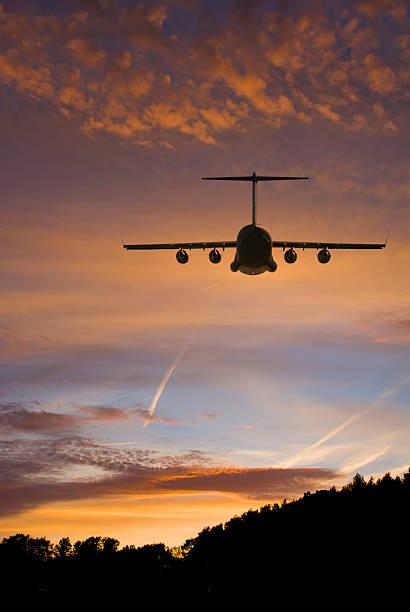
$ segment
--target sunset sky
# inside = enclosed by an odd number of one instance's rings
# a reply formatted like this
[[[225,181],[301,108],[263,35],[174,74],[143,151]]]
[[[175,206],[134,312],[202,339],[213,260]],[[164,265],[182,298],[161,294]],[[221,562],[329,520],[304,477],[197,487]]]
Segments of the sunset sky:
[[[122,545],[160,542],[177,546],[203,528],[259,506],[350,480],[357,471],[365,475],[402,474],[410,463],[410,156],[410,2],[403,0],[300,1],[124,0],[0,0],[0,153],[1,157],[0,436],[0,538],[20,531],[53,539],[106,535],[119,538]],[[120,241],[151,242],[234,240],[240,228],[250,222],[250,184],[201,182],[201,176],[259,173],[310,176],[310,181],[258,184],[258,221],[276,240],[382,242],[390,232],[385,251],[334,251],[329,265],[318,264],[315,251],[300,252],[296,265],[285,264],[281,250],[274,251],[278,272],[252,277],[229,271],[233,250],[224,251],[221,265],[211,265],[207,253],[194,250],[186,267],[176,263],[174,251],[125,252]]]

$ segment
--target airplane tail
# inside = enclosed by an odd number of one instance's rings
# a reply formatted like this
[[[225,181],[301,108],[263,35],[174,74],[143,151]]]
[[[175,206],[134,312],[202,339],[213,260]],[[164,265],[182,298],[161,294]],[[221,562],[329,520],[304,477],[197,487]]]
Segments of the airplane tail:
[[[217,180],[240,181],[252,181],[252,224],[256,226],[256,184],[260,181],[287,180],[306,180],[310,177],[291,177],[269,176],[258,175],[254,172],[249,176],[238,176],[234,177],[230,176],[218,177],[202,177],[203,180]]]

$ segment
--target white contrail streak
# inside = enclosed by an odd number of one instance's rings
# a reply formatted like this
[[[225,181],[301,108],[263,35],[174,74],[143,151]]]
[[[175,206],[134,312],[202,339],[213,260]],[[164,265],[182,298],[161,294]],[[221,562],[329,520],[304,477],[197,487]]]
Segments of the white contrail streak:
[[[354,456],[346,461],[339,469],[339,473],[344,473],[349,474],[366,465],[374,461],[388,452],[391,448],[391,446],[386,446],[386,447],[360,457]]]
[[[381,392],[372,405],[350,417],[337,427],[333,429],[313,444],[305,448],[301,452],[290,459],[284,464],[282,462],[281,467],[289,468],[299,462],[313,450],[317,448],[332,438],[362,416],[378,407],[383,401],[388,399],[392,396],[402,387],[410,382],[410,374],[403,379],[387,388],[385,391]]]
[[[182,359],[189,347],[190,347],[191,341],[185,343],[172,364],[168,369],[162,379],[153,398],[148,411],[150,417],[154,414],[157,404],[168,382],[174,371]],[[144,424],[143,427],[146,427],[149,423],[148,419]]]
[[[404,386],[410,382],[410,374],[403,379],[397,383],[389,387],[384,391],[380,394],[375,403],[376,404],[380,404],[383,400],[388,399],[397,392],[400,388]]]
[[[333,429],[324,436],[314,443],[304,449],[297,455],[288,460],[285,465],[281,464],[283,467],[287,468],[292,466],[297,463],[301,460],[309,453],[313,450],[317,448],[335,436],[340,432],[347,427],[353,422],[368,412],[373,408],[369,407],[356,414],[351,416],[337,427]]]

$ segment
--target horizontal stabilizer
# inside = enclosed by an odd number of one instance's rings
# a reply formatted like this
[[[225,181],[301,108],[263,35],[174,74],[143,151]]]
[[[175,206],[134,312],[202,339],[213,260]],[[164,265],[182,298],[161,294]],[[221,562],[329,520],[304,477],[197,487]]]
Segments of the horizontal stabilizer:
[[[292,177],[270,176],[266,176],[258,175],[254,174],[249,176],[225,177],[202,177],[203,180],[221,180],[244,181],[252,181],[256,182],[261,181],[284,180],[306,180],[310,177]]]

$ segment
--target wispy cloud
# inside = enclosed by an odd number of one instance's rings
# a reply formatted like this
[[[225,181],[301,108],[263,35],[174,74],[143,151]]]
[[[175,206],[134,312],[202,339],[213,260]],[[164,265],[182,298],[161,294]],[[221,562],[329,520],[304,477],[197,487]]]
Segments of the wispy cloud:
[[[110,448],[83,438],[67,437],[59,440],[17,441],[0,441],[0,514],[4,516],[14,514],[48,502],[103,497],[111,495],[149,495],[154,496],[172,493],[214,492],[235,494],[246,499],[272,500],[300,495],[305,490],[322,486],[338,477],[337,471],[325,468],[242,468],[220,465],[221,461],[207,454],[194,450],[180,455],[167,455],[148,450]],[[85,475],[82,480],[78,478],[78,465]]]
[[[78,432],[82,429],[101,423],[118,423],[135,420],[142,422],[146,424],[150,422],[160,422],[167,426],[188,425],[195,425],[199,423],[194,420],[187,421],[158,413],[154,414],[142,406],[132,406],[124,408],[118,408],[113,406],[80,404],[73,402],[69,405],[71,412],[51,411],[48,406],[44,409],[45,405],[38,401],[33,402],[20,401],[0,403],[0,424],[5,434],[17,432],[34,435],[44,434],[57,435],[64,435],[68,432]]]
[[[386,446],[382,448],[369,453],[365,451],[357,454],[351,457],[340,466],[339,471],[343,474],[350,474],[354,472],[360,468],[369,464],[385,454],[390,450],[391,446]]]
[[[389,400],[393,396],[403,387],[407,385],[410,381],[410,374],[404,378],[396,383],[389,386],[383,391],[381,392],[376,401],[375,404],[376,405],[382,404],[385,400]]]
[[[390,472],[393,477],[400,476],[403,474],[408,472],[410,467],[410,458],[406,463],[398,467],[391,469]]]
[[[389,386],[379,394],[373,404],[362,410],[354,414],[344,421],[339,425],[331,430],[314,443],[306,447],[299,453],[295,455],[286,461],[280,463],[281,466],[288,468],[296,464],[305,462],[312,459],[312,452],[317,449],[362,417],[378,408],[387,400],[388,400],[403,387],[410,382],[410,374],[401,380]],[[376,452],[373,459],[366,460],[358,466],[355,459],[349,460],[344,464],[343,472],[347,470],[346,465],[357,465],[351,469],[356,469],[362,465],[365,465],[379,456],[385,454],[390,447],[384,449]]]
[[[78,419],[75,415],[63,414],[41,410],[34,410],[27,408],[23,402],[15,402],[11,403],[4,403],[0,405],[0,425],[4,432],[11,431],[18,431],[27,433],[62,432],[75,429],[79,424]]]
[[[369,407],[353,415],[347,419],[338,426],[331,430],[326,434],[314,443],[306,447],[302,451],[285,462],[281,462],[282,466],[287,468],[293,466],[298,463],[302,463],[311,457],[312,452],[331,439],[346,428],[355,421],[370,411],[372,407]]]

